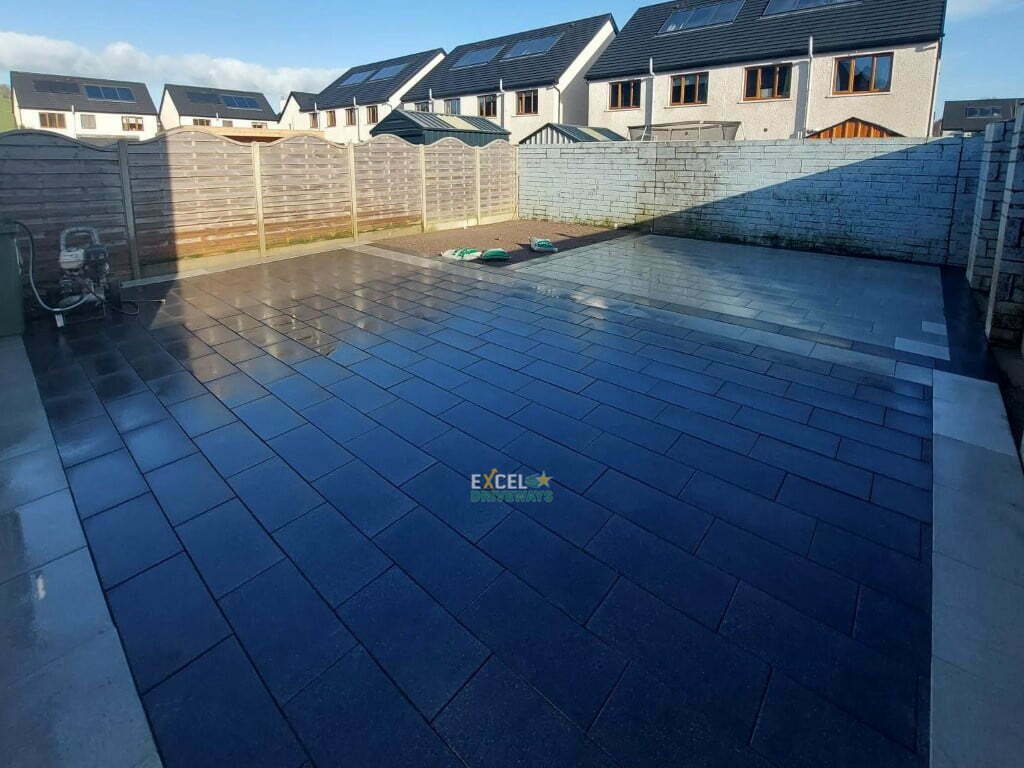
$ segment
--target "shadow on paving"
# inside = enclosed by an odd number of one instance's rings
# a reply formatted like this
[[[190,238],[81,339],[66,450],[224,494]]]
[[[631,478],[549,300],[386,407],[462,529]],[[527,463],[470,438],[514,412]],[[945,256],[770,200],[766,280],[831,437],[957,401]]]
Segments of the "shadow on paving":
[[[37,327],[25,341],[100,580],[166,766],[507,765],[669,765],[696,758],[711,766],[921,766],[927,757],[930,587],[931,388],[688,327],[688,316],[522,280],[513,273],[339,251],[146,287],[141,293],[167,302],[143,305],[142,315],[74,326],[60,334]],[[552,478],[552,501],[471,501],[470,476],[492,471]]]

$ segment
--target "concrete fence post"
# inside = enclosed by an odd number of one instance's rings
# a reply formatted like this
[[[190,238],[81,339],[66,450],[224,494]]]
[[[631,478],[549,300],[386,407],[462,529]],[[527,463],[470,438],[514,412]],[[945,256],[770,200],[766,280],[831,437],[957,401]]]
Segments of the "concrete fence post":
[[[355,144],[350,142],[347,146],[347,150],[349,166],[350,194],[352,233],[353,240],[358,239],[359,228],[358,225],[358,208],[355,155]]]
[[[266,258],[267,253],[264,214],[263,188],[261,162],[261,143],[255,141],[250,144],[252,156],[253,176],[255,196],[257,229],[260,258]]]
[[[1021,157],[1022,145],[1024,138],[1024,110],[1020,110],[1013,125],[1009,148],[1008,163],[1002,201],[999,207],[999,227],[993,259],[991,280],[989,291],[985,327],[986,336],[990,338],[998,295],[998,284],[1002,267],[1002,263],[1015,188],[1017,180],[1018,165],[1024,161]]]
[[[423,232],[428,231],[427,191],[426,176],[426,162],[425,145],[421,144],[419,147],[419,160],[421,211],[421,227]]]
[[[137,280],[142,277],[139,257],[134,209],[127,142],[123,140],[117,141],[121,184],[123,200],[127,239],[129,248],[130,263],[133,279]]]
[[[474,149],[475,171],[475,212],[477,225],[481,225],[481,154],[482,150],[479,146]]]

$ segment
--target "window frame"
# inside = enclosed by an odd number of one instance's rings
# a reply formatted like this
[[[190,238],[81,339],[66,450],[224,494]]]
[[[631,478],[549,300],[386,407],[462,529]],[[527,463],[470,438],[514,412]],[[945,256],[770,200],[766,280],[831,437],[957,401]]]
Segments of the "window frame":
[[[834,67],[832,81],[832,96],[842,96],[880,94],[888,94],[892,92],[892,82],[894,75],[894,51],[836,57]],[[866,59],[871,58],[871,82],[869,90],[854,90],[854,83],[856,76],[855,62],[859,59]],[[879,59],[889,59],[889,83],[887,88],[883,89],[876,88],[876,80]],[[848,78],[848,90],[837,90],[840,66],[844,62],[849,62],[850,66]]]
[[[669,97],[669,106],[673,107],[680,106],[705,106],[708,104],[710,88],[710,71],[703,71],[699,72],[695,72],[675,74],[670,77]],[[704,85],[704,101],[700,100],[689,102],[685,101],[685,94],[686,86],[683,80],[689,77],[697,77],[696,90],[697,96],[699,100],[701,80],[703,77]],[[680,83],[680,100],[676,101],[674,97],[677,79]]]
[[[539,93],[538,89],[531,89],[516,92],[516,116],[535,116],[539,114]],[[532,100],[532,111],[523,108],[531,106],[527,102]]]
[[[319,114],[315,111],[309,113],[309,128],[312,130],[319,130]]]
[[[79,115],[79,127],[83,130],[96,130],[97,128],[96,114],[80,112]],[[87,125],[86,122],[87,121],[92,124]]]
[[[461,113],[461,97],[444,99],[444,114],[454,116],[459,116]],[[452,109],[452,105],[454,105],[454,112]]]
[[[486,118],[497,118],[498,114],[498,98],[497,94],[485,94],[478,96],[478,116]],[[493,107],[493,110],[489,115],[487,107]]]
[[[432,111],[432,105],[431,101],[420,101],[414,103],[414,111],[424,113],[428,113]]]
[[[336,110],[325,110],[325,128],[332,128],[337,126],[337,115]]]
[[[222,127],[229,128],[234,128],[234,121],[230,119],[222,119],[221,123]]]
[[[145,129],[145,122],[143,117],[135,115],[122,115],[121,120],[122,132],[143,132]]]
[[[762,102],[787,100],[791,98],[793,82],[793,62],[783,62],[775,64],[767,64],[745,67],[742,85],[742,101],[747,102]],[[761,77],[763,70],[770,67],[773,71],[772,96],[764,97],[759,95],[763,89]],[[757,85],[755,89],[757,96],[747,96],[747,85],[750,71],[757,71]],[[779,93],[779,73],[782,68],[788,69],[789,75],[787,83],[787,91],[784,95]]]
[[[366,107],[367,117],[367,125],[373,125],[379,122],[379,110],[378,105],[370,105]]]
[[[264,122],[254,122],[250,125],[252,129],[267,129],[268,125]]]
[[[45,129],[60,130],[67,130],[66,118],[66,114],[62,112],[51,112],[39,112],[39,119],[40,127]]]
[[[608,102],[608,109],[611,111],[625,111],[637,109],[641,109],[643,97],[642,90],[642,82],[639,78],[638,79],[625,80],[613,81],[609,83],[610,88]],[[631,92],[635,89],[636,103],[632,103],[628,106],[622,105],[625,86],[628,86]],[[617,94],[619,104],[617,107],[614,103]]]
[[[211,127],[211,120],[207,118],[192,118],[192,125],[199,127]]]
[[[357,107],[349,107],[345,109],[345,127],[356,127],[358,120],[358,111]]]

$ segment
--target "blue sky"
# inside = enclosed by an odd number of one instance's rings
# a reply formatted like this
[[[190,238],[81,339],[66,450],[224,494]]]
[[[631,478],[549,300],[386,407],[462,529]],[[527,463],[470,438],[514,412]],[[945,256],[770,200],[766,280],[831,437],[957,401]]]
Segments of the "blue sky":
[[[283,3],[278,0],[252,0],[246,5],[180,0],[174,4],[107,0],[103,5],[69,0],[34,2],[0,0],[0,74],[12,68],[56,72],[75,71],[99,76],[130,77],[140,71],[157,98],[162,82],[217,82],[225,87],[258,88],[274,98],[291,90],[320,90],[335,73],[355,64],[435,47],[451,48],[462,43],[609,11],[622,26],[641,3],[618,0],[518,0],[512,3],[473,3],[457,0],[392,0],[353,7],[322,0]],[[1024,97],[1024,63],[1019,30],[1024,28],[1024,0],[950,0],[939,99],[981,97]]]

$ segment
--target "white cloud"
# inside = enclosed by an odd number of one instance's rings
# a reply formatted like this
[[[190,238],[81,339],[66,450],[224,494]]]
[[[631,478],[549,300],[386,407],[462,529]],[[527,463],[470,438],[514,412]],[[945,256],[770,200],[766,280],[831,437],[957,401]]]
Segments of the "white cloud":
[[[951,18],[960,18],[983,15],[995,12],[1024,8],[1024,3],[1020,0],[948,0],[948,12]]]
[[[115,79],[125,79],[147,82],[155,102],[159,101],[163,83],[214,85],[224,88],[262,91],[274,107],[292,90],[319,92],[343,70],[318,68],[286,67],[273,68],[233,58],[217,57],[199,53],[176,55],[150,55],[126,42],[113,42],[98,50],[93,50],[69,41],[0,30],[0,70],[23,70],[59,74],[73,74]]]

